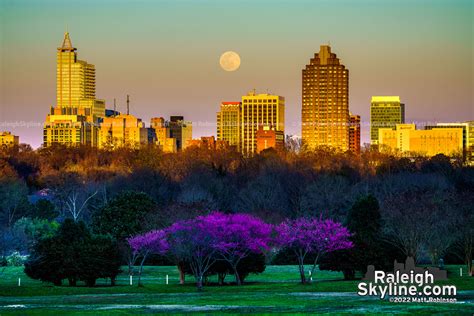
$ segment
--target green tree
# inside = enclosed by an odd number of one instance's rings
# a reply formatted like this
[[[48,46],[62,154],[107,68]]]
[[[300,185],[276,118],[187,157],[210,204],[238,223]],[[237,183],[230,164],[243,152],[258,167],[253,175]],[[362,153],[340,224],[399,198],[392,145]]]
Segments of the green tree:
[[[50,201],[46,199],[40,199],[35,203],[33,209],[32,207],[32,212],[31,217],[41,219],[52,220],[58,217],[59,213],[56,209],[54,204]]]
[[[116,243],[109,237],[92,234],[87,228],[83,222],[75,222],[68,218],[61,226],[57,233],[52,237],[40,239],[33,248],[32,252],[29,259],[25,264],[25,272],[29,277],[52,283],[56,285],[60,285],[63,279],[68,279],[70,286],[76,286],[77,281],[84,281],[87,286],[94,286],[97,278],[111,278],[113,285],[116,277],[120,270],[120,254]]]
[[[345,279],[354,279],[356,270],[365,274],[368,265],[373,265],[378,269],[388,269],[391,263],[393,256],[388,256],[386,249],[394,248],[383,242],[381,215],[378,201],[374,196],[369,195],[360,198],[355,202],[347,214],[346,225],[352,234],[351,240],[355,246],[351,249],[336,251],[327,255],[321,262],[320,269],[324,270],[343,271]]]
[[[146,222],[143,218],[155,208],[155,203],[146,193],[131,191],[125,191],[111,200],[96,212],[93,218],[93,230],[97,233],[111,236],[116,240],[127,262],[130,275],[132,272],[133,266],[136,259],[131,252],[125,239],[138,234],[144,231]]]

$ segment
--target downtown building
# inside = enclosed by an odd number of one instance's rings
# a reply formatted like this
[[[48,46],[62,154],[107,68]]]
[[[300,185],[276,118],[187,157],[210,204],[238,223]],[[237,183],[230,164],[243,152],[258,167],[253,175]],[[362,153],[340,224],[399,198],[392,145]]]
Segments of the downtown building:
[[[16,146],[20,145],[19,144],[19,136],[13,135],[11,132],[5,131],[1,132],[0,133],[0,148],[6,148]]]
[[[56,101],[56,105],[51,107],[50,112],[47,116],[44,124],[43,133],[43,145],[46,147],[54,144],[81,145],[97,146],[99,141],[99,130],[98,125],[100,120],[105,117],[105,101],[96,99],[95,72],[95,66],[77,58],[77,49],[73,47],[68,33],[65,33],[62,45],[57,50]]]
[[[127,95],[127,114],[123,114],[115,110],[115,98],[114,101],[114,110],[109,114],[107,109],[106,112],[106,117],[100,120],[99,136],[98,147],[102,149],[113,150],[121,147],[138,148],[151,142],[149,133],[149,129],[145,127],[145,123],[140,119],[134,116],[129,113],[129,104],[130,102],[129,95]]]
[[[272,130],[280,138],[284,139],[285,115],[285,97],[271,94],[257,94],[254,89],[246,95],[242,96],[241,102],[222,102],[220,110],[217,114],[217,141],[224,141],[247,157],[251,156],[258,152],[257,147],[257,136],[259,129]]]
[[[241,138],[241,118],[242,102],[221,102],[220,110],[217,114],[217,141],[224,141],[228,143],[228,145],[234,148],[238,151],[240,151],[241,143],[240,136]]]
[[[463,139],[463,158],[468,164],[473,165],[474,163],[474,121],[465,121],[467,122],[438,123],[435,125],[429,125],[425,126],[425,129],[428,130],[447,129],[458,128],[462,129]]]
[[[241,129],[240,133],[241,137],[241,153],[245,156],[251,156],[257,152],[257,131],[262,127],[267,127],[284,135],[285,121],[285,97],[271,94],[257,94],[255,90],[242,97],[241,124]]]
[[[349,102],[349,72],[336,56],[328,45],[321,45],[319,53],[314,54],[314,56],[302,71],[302,138],[303,146],[310,151],[322,146],[334,148],[340,151],[346,151],[350,149],[350,125]]]
[[[400,100],[400,96],[373,96],[371,100],[370,111],[370,137],[371,145],[377,146],[379,142],[379,130],[383,128],[395,129],[397,124],[405,124],[405,105]]]
[[[361,151],[361,119],[359,115],[354,115],[350,114],[349,131],[349,151],[357,155],[359,155]]]
[[[285,137],[284,132],[275,130],[269,126],[260,126],[256,133],[256,153],[260,153],[267,149],[272,148],[278,151],[284,149],[285,143]]]
[[[167,121],[162,117],[156,117],[151,119],[150,124],[150,128],[152,132],[153,143],[157,144],[164,152],[175,152],[185,150],[192,138],[192,122],[188,121],[185,121],[183,116],[171,116],[169,121]]]
[[[428,129],[416,129],[415,124],[396,124],[395,128],[380,128],[378,132],[378,147],[380,152],[394,153],[398,153],[404,156],[410,157],[417,156],[425,156],[430,157],[439,154],[443,154],[447,156],[462,155],[464,146],[463,128],[454,126],[448,127]]]

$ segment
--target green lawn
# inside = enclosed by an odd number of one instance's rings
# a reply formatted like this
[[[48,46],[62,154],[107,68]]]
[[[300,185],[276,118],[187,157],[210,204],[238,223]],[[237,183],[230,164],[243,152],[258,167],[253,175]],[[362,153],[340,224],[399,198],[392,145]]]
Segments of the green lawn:
[[[359,297],[356,293],[358,281],[344,281],[340,272],[317,271],[316,282],[310,285],[300,285],[296,266],[268,266],[264,274],[249,276],[245,285],[238,287],[234,285],[219,286],[209,285],[201,292],[197,292],[192,278],[188,277],[187,285],[179,285],[176,267],[145,267],[142,288],[135,285],[130,286],[128,276],[123,274],[119,277],[117,286],[109,287],[106,280],[100,280],[95,288],[61,286],[57,287],[27,278],[24,274],[22,268],[6,268],[0,276],[0,315],[20,314],[25,315],[50,315],[54,313],[61,315],[124,315],[128,314],[161,313],[165,314],[176,313],[186,314],[190,312],[206,314],[228,314],[245,313],[266,314],[276,312],[292,314],[318,313],[359,314],[411,314],[474,315],[474,277],[459,277],[459,266],[449,266],[450,280],[442,283],[457,285],[458,294],[458,304],[392,303],[369,297]],[[169,285],[165,284],[166,275],[169,275]],[[17,285],[20,276],[22,286]],[[231,275],[225,281],[232,281]],[[212,277],[210,282],[216,282]]]

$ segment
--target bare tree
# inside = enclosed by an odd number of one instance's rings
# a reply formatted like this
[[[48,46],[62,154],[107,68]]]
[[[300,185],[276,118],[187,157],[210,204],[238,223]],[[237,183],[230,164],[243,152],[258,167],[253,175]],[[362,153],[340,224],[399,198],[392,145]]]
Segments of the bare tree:
[[[436,198],[436,193],[419,191],[401,193],[398,197],[386,199],[383,203],[383,211],[384,229],[387,236],[387,241],[399,248],[405,255],[417,259],[420,252],[427,241],[436,231],[437,226],[432,225],[437,221],[443,222],[443,217],[439,218],[439,202]],[[443,245],[448,242],[442,241]]]
[[[472,189],[464,192],[457,192],[452,198],[453,206],[457,211],[457,220],[456,224],[457,236],[458,237],[454,243],[455,253],[463,260],[466,265],[469,275],[473,276],[474,272],[474,268],[472,263],[474,258],[473,256],[474,252],[474,211],[473,207],[474,203],[474,196]]]
[[[447,201],[443,201],[438,209],[433,209],[430,217],[425,219],[428,223],[429,227],[424,244],[431,261],[432,265],[437,265],[442,257],[443,258],[450,246],[452,246],[458,237],[458,230],[459,219],[455,210],[448,206]]]
[[[353,203],[354,199],[352,193],[352,187],[349,181],[345,177],[336,175],[322,174],[311,184],[306,189],[301,200],[301,206],[300,208],[303,216],[322,216],[325,218],[342,219],[346,212]]]
[[[66,172],[57,176],[53,176],[47,179],[48,184],[52,190],[55,201],[63,216],[71,216],[74,221],[78,221],[84,214],[91,199],[99,193],[99,190],[95,184],[91,182],[86,182],[79,174],[72,172]]]
[[[82,213],[86,208],[89,202],[94,196],[98,194],[99,191],[96,189],[91,189],[89,186],[85,185],[83,187],[75,188],[72,190],[66,198],[66,207],[75,222],[79,219]]]

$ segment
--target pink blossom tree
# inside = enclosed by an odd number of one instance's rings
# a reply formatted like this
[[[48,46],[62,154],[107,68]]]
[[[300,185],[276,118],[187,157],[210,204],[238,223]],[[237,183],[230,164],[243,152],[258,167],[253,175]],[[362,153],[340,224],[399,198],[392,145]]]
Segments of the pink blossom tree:
[[[167,229],[169,246],[169,253],[174,257],[183,260],[190,265],[193,274],[196,280],[198,290],[202,290],[203,283],[203,279],[210,267],[216,260],[216,250],[215,246],[217,233],[215,231],[216,226],[204,216],[200,216],[194,219],[181,221],[175,223]]]
[[[277,242],[281,247],[289,249],[293,251],[297,257],[301,281],[304,285],[307,282],[304,265],[305,258],[309,254],[315,255],[315,259],[310,273],[313,275],[319,259],[323,254],[337,250],[352,248],[352,243],[349,239],[350,235],[349,231],[339,223],[330,220],[312,219],[300,218],[295,220],[288,220],[280,224],[277,228]]]
[[[240,261],[252,253],[260,253],[269,250],[272,240],[272,226],[253,216],[245,214],[230,214],[214,213],[204,218],[210,225],[215,227],[214,231],[216,235],[216,240],[213,246],[217,251],[217,256],[218,260],[224,260],[230,265],[234,273],[237,286],[241,284],[241,279],[238,272],[237,267]]]
[[[167,241],[167,233],[163,230],[154,230],[149,232],[129,238],[127,240],[132,250],[133,257],[135,262],[139,256],[141,259],[139,273],[138,285],[141,286],[141,277],[144,263],[147,258],[149,254],[165,254],[169,249],[169,245]]]

